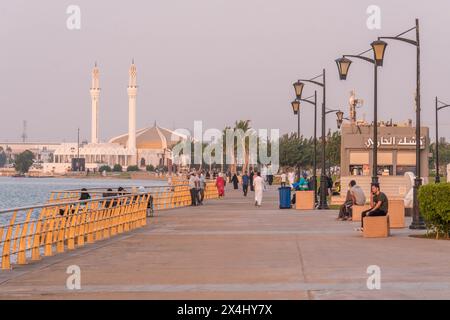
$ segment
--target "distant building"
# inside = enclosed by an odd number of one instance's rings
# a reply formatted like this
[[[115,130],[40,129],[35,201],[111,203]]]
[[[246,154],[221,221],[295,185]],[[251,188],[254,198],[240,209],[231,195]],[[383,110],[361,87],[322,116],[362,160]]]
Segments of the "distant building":
[[[95,168],[102,164],[112,166],[116,164],[123,166],[134,165],[135,162],[130,163],[130,160],[134,155],[138,161],[137,165],[143,169],[147,165],[160,166],[158,165],[166,166],[170,164],[172,157],[171,148],[179,141],[187,138],[170,130],[160,127],[155,124],[153,127],[141,129],[136,132],[136,153],[131,152],[127,147],[127,142],[129,138],[129,134],[124,134],[113,138],[107,143],[91,143],[80,145],[79,151],[77,143],[66,143],[60,144],[54,151],[54,163],[71,163],[72,159],[78,157],[78,151],[80,157],[85,159],[88,168]]]
[[[129,81],[127,92],[129,100],[128,107],[129,111],[128,120],[128,133],[112,138],[106,143],[99,142],[100,89],[99,70],[96,63],[92,71],[92,79],[90,91],[91,99],[91,143],[84,142],[79,145],[75,142],[69,143],[14,143],[0,142],[0,145],[13,160],[15,155],[27,150],[31,151],[35,156],[36,161],[43,163],[41,167],[44,172],[63,173],[72,170],[72,160],[78,157],[84,159],[86,169],[95,169],[103,165],[113,166],[119,163],[123,168],[134,164],[145,170],[146,165],[161,166],[171,166],[173,157],[171,151],[174,145],[181,141],[188,139],[188,137],[158,126],[155,121],[155,126],[136,130],[136,121],[137,73],[136,66],[133,61],[129,70]]]
[[[27,150],[31,151],[35,156],[35,160],[41,162],[53,162],[53,157],[54,151],[61,143],[52,143],[30,142],[10,142],[0,141],[0,146],[5,152],[9,156],[14,160],[15,156]]]
[[[381,176],[403,176],[407,171],[416,174],[416,150],[415,129],[412,125],[411,120],[403,124],[380,123],[378,129],[378,150],[377,154],[378,174]],[[361,121],[354,124],[347,123],[342,126],[341,149],[341,176],[372,176],[373,150],[373,125]],[[428,177],[429,170],[428,166],[429,150],[429,127],[421,127],[421,151],[420,155],[421,167],[421,177]]]

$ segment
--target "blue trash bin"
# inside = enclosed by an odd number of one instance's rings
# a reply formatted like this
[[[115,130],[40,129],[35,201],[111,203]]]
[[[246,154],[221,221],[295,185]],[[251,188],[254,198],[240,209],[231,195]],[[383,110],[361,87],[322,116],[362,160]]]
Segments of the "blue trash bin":
[[[279,191],[279,208],[282,209],[291,209],[291,188],[289,187],[282,187],[278,189]]]

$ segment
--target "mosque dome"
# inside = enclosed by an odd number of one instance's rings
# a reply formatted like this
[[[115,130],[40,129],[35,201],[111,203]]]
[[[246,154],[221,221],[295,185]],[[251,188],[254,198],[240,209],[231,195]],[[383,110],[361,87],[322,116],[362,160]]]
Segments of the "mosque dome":
[[[160,127],[155,124],[153,127],[149,127],[137,130],[136,133],[136,149],[170,149],[180,141],[188,139],[187,137],[165,128]],[[128,133],[113,138],[108,142],[113,143],[117,143],[126,147],[128,140]]]

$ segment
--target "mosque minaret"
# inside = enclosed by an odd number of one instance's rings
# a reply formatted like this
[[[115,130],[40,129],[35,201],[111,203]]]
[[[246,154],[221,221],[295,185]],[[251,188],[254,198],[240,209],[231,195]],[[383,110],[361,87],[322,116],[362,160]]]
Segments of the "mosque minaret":
[[[100,94],[99,79],[99,70],[96,62],[92,72],[92,84],[90,90],[91,98],[92,118],[91,116],[92,121],[91,126],[91,143],[95,144],[99,143],[99,127],[98,123],[99,115],[99,98]]]
[[[137,79],[136,66],[133,59],[132,63],[129,70],[129,84],[127,89],[129,101],[129,115],[128,138],[127,148],[134,154],[137,152],[136,147],[136,107],[137,85]],[[132,156],[131,163],[137,165],[137,156]]]
[[[136,129],[137,70],[133,59],[129,71],[129,80],[127,91],[129,100],[128,105],[128,132],[112,138],[105,142],[100,142],[99,135],[99,120],[100,116],[99,103],[100,90],[99,81],[99,69],[96,62],[92,72],[92,81],[90,90],[91,98],[91,143],[62,143],[55,147],[53,162],[47,164],[44,170],[64,173],[71,170],[76,170],[73,166],[73,158],[79,157],[85,160],[81,172],[86,169],[97,170],[102,166],[107,165],[111,167],[118,165],[122,166],[125,170],[130,166],[138,166],[140,170],[146,170],[147,165],[171,167],[173,157],[172,148],[181,141],[188,141],[188,137],[168,129],[156,126]]]

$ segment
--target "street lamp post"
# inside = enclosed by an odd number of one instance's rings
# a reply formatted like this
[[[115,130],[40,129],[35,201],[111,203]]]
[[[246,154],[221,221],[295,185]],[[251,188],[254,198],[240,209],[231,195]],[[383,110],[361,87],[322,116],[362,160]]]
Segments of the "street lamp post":
[[[76,160],[77,167],[77,171],[80,171],[80,128],[78,128],[77,131],[77,162]]]
[[[305,82],[311,83],[321,87],[323,91],[322,104],[322,158],[321,181],[320,180],[321,187],[320,200],[319,204],[318,209],[329,209],[326,194],[327,184],[325,172],[326,168],[325,159],[325,150],[326,145],[325,141],[326,129],[326,118],[325,120],[326,112],[326,71],[327,70],[323,69],[322,74],[310,79],[306,80],[298,80],[294,85],[297,100],[301,100],[302,93]],[[322,82],[321,82],[315,80],[322,77]]]
[[[372,49],[367,50],[363,52],[358,55],[343,55],[343,57],[335,60],[338,67],[339,75],[341,80],[346,80],[350,66],[352,62],[348,57],[360,59],[373,64],[374,66],[374,113],[373,136],[372,177],[372,183],[379,183],[378,174],[378,164],[377,160],[378,144],[378,122],[377,118],[378,110],[378,67],[382,66],[386,47],[387,43],[383,41],[375,41],[371,43]],[[374,51],[374,59],[368,58],[362,55],[370,51]]]
[[[350,119],[346,117],[344,117],[344,112],[343,112],[340,110],[339,109],[336,113],[337,117],[337,128],[340,129],[342,125],[344,119],[350,121]]]
[[[295,101],[299,103],[299,106],[298,111],[300,107],[300,102],[305,102],[310,104],[314,106],[314,142],[313,163],[313,177],[312,177],[314,193],[314,200],[316,204],[317,202],[317,160],[316,162],[317,156],[317,91],[315,91],[314,95],[310,97],[306,98],[304,98]],[[293,103],[294,112],[295,114],[294,101]],[[309,100],[313,98],[315,99],[313,100]]]
[[[294,100],[291,104],[293,109],[294,115],[297,115],[297,121],[298,119],[297,128],[297,138],[300,144],[301,139],[300,141],[300,102],[296,100]],[[297,163],[297,174],[300,178],[301,171],[300,173],[300,163]]]
[[[435,153],[436,171],[435,183],[437,184],[440,183],[439,164],[439,143],[438,122],[438,111],[445,108],[450,107],[450,104],[447,104],[442,102],[438,100],[438,96],[435,99],[435,112],[436,128],[435,133],[436,131],[436,146],[435,144],[436,149]],[[441,104],[441,106],[438,105]]]
[[[408,43],[416,47],[416,176],[413,188],[413,220],[409,228],[412,229],[425,229],[425,224],[422,217],[420,215],[418,199],[418,190],[422,184],[421,173],[420,153],[421,143],[421,97],[420,74],[420,42],[419,19],[415,19],[415,26],[393,37],[379,37],[378,39],[396,40]],[[416,31],[416,40],[401,37],[405,34],[414,30]]]

